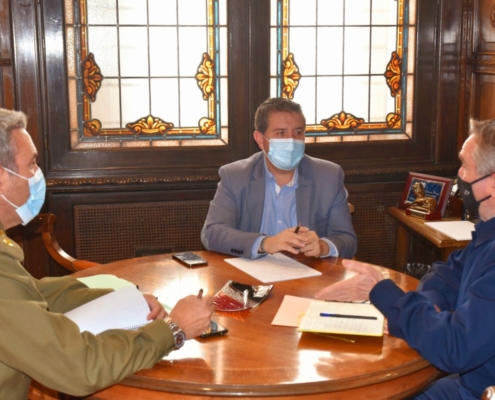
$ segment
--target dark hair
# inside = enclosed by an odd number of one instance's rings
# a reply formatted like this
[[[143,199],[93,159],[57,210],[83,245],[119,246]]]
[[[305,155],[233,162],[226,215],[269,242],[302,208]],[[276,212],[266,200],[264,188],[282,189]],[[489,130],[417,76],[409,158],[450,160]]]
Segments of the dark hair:
[[[495,172],[495,119],[491,119],[489,120],[480,121],[472,120],[470,122],[470,135],[475,136],[478,145],[473,152],[473,158],[476,164],[477,172],[482,175],[486,175]]]
[[[258,108],[255,114],[255,119],[254,124],[255,130],[260,132],[263,134],[265,133],[268,127],[268,123],[269,117],[271,113],[275,112],[298,113],[303,117],[304,123],[306,123],[305,118],[300,105],[293,101],[286,98],[281,98],[270,98],[264,101]]]
[[[12,141],[12,132],[16,129],[26,129],[27,123],[26,115],[23,112],[10,110],[0,108],[0,165],[12,170],[17,171],[17,167],[15,161],[15,156],[17,153],[17,147]]]

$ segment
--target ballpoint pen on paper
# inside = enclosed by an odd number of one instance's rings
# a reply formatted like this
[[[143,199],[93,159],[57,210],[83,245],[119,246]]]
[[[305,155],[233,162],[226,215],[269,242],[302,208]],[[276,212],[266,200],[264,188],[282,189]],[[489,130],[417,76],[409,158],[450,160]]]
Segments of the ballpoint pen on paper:
[[[197,296],[198,299],[202,299],[203,291],[203,289],[200,289]]]
[[[325,313],[320,313],[320,317],[330,317],[341,318],[360,319],[373,320],[377,320],[377,317],[372,316],[352,315],[345,314]]]

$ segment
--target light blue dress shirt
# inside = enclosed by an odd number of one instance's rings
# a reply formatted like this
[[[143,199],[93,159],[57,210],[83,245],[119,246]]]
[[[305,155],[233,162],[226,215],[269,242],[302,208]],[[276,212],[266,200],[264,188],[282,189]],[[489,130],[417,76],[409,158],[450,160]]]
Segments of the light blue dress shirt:
[[[262,235],[254,242],[251,253],[252,259],[265,255],[257,253],[262,239],[266,236],[273,236],[284,230],[298,225],[296,205],[296,190],[298,186],[298,169],[296,168],[291,182],[281,188],[277,185],[275,177],[268,169],[266,163],[266,159],[264,159],[265,175],[265,197],[260,232]],[[330,250],[328,254],[321,257],[333,256],[338,257],[338,251],[334,244],[329,240],[325,238],[319,238],[328,244]]]

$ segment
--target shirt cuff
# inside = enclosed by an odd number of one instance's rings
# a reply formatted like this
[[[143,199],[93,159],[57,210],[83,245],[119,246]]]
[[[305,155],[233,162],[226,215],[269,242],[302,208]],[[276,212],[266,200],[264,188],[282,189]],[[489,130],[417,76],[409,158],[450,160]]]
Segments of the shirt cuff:
[[[327,243],[329,247],[329,251],[327,254],[319,256],[321,257],[319,258],[332,257],[338,257],[339,255],[338,249],[336,247],[333,243],[333,242],[326,238],[319,238],[322,240]]]
[[[251,252],[251,259],[255,259],[263,256],[267,254],[265,253],[258,253],[259,248],[262,240],[267,236],[263,235],[256,239],[253,245]]]

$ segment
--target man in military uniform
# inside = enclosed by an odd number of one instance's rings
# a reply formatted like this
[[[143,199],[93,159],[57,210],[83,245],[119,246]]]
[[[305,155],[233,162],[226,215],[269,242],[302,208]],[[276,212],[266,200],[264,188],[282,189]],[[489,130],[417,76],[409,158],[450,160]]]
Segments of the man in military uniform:
[[[83,396],[110,386],[138,370],[151,367],[171,351],[180,347],[184,340],[196,337],[207,330],[214,309],[211,296],[198,297],[191,295],[179,301],[169,315],[152,295],[144,295],[151,310],[147,318],[154,321],[139,329],[131,331],[109,330],[96,336],[87,332],[80,333],[78,326],[62,314],[109,292],[109,290],[89,289],[73,277],[63,277],[35,279],[20,265],[24,257],[21,248],[6,236],[5,230],[22,223],[27,224],[39,211],[43,203],[46,188],[43,175],[36,162],[37,151],[26,129],[26,118],[24,113],[0,109],[0,358],[0,399],[26,399],[31,378],[50,388],[70,395]]]

